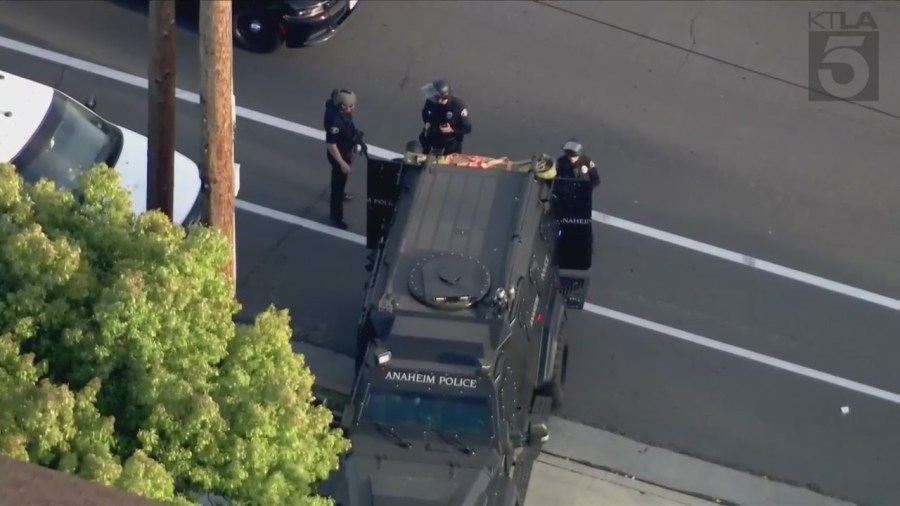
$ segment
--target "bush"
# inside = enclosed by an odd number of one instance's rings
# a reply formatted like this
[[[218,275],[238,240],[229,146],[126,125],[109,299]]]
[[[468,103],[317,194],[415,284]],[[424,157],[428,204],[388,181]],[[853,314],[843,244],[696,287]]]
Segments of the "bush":
[[[253,325],[234,324],[233,317],[240,308],[224,275],[228,251],[225,237],[215,229],[194,226],[189,233],[155,210],[135,217],[130,198],[114,170],[101,165],[84,175],[78,197],[47,182],[25,184],[11,165],[0,165],[0,453],[174,504],[191,503],[200,491],[226,496],[231,504],[326,504],[331,501],[317,495],[316,484],[337,467],[339,456],[350,444],[330,423],[333,415],[325,408],[311,405],[313,377],[300,355],[291,352],[289,314],[272,307],[256,317]]]

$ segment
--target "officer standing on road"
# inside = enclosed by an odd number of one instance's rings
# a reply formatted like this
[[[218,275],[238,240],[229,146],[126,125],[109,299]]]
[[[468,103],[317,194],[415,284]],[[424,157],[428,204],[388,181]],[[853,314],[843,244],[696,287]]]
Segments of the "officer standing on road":
[[[422,111],[423,129],[419,139],[426,155],[433,151],[438,154],[462,153],[463,138],[472,131],[468,110],[463,100],[451,94],[451,88],[446,81],[439,79],[422,88],[426,95],[426,101]]]
[[[344,89],[335,89],[325,104],[324,127],[326,134],[326,152],[331,171],[330,219],[335,226],[341,229],[348,229],[343,214],[343,202],[352,200],[353,195],[344,191],[350,173],[354,152],[360,141],[360,133],[356,128],[352,116],[356,103],[356,95],[352,91]]]
[[[600,178],[596,167],[593,161],[583,153],[583,146],[578,142],[574,140],[570,140],[563,145],[564,155],[557,160],[557,173],[559,177],[568,178],[575,178],[589,180],[593,189],[600,185]]]

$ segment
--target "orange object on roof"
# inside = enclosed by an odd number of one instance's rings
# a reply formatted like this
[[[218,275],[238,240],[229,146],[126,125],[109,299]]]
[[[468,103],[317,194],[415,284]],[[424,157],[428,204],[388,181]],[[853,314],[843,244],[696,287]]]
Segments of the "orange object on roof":
[[[513,161],[507,157],[486,157],[478,155],[464,154],[450,154],[437,157],[437,163],[443,165],[449,165],[461,167],[477,168],[481,169],[504,168],[508,171],[513,169]]]

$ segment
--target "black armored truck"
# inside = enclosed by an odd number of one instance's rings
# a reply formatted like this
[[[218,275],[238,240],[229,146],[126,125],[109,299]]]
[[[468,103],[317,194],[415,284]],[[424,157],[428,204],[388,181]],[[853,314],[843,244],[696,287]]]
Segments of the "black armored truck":
[[[353,444],[327,487],[339,506],[404,505],[514,506],[523,504],[534,460],[549,437],[547,417],[561,406],[567,365],[567,309],[582,309],[592,257],[591,190],[587,181],[557,178],[552,158],[545,155],[519,162],[468,155],[427,156],[414,154],[400,161],[368,159],[367,243],[370,275],[359,322],[356,376],[351,397],[339,421]]]

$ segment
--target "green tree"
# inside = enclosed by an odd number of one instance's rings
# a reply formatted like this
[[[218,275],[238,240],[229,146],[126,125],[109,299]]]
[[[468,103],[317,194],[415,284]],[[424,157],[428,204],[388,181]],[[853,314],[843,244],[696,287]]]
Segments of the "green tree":
[[[192,227],[189,233],[156,211],[134,216],[130,197],[115,171],[102,165],[84,175],[77,196],[46,181],[26,184],[10,165],[0,165],[0,453],[175,504],[188,504],[201,490],[227,497],[231,504],[329,504],[331,500],[318,496],[315,486],[333,470],[350,443],[331,425],[332,413],[311,403],[313,378],[301,355],[293,353],[290,344],[291,331],[288,312],[271,308],[257,316],[253,325],[234,324],[233,316],[239,309],[224,273],[228,247],[222,233],[207,227]]]

